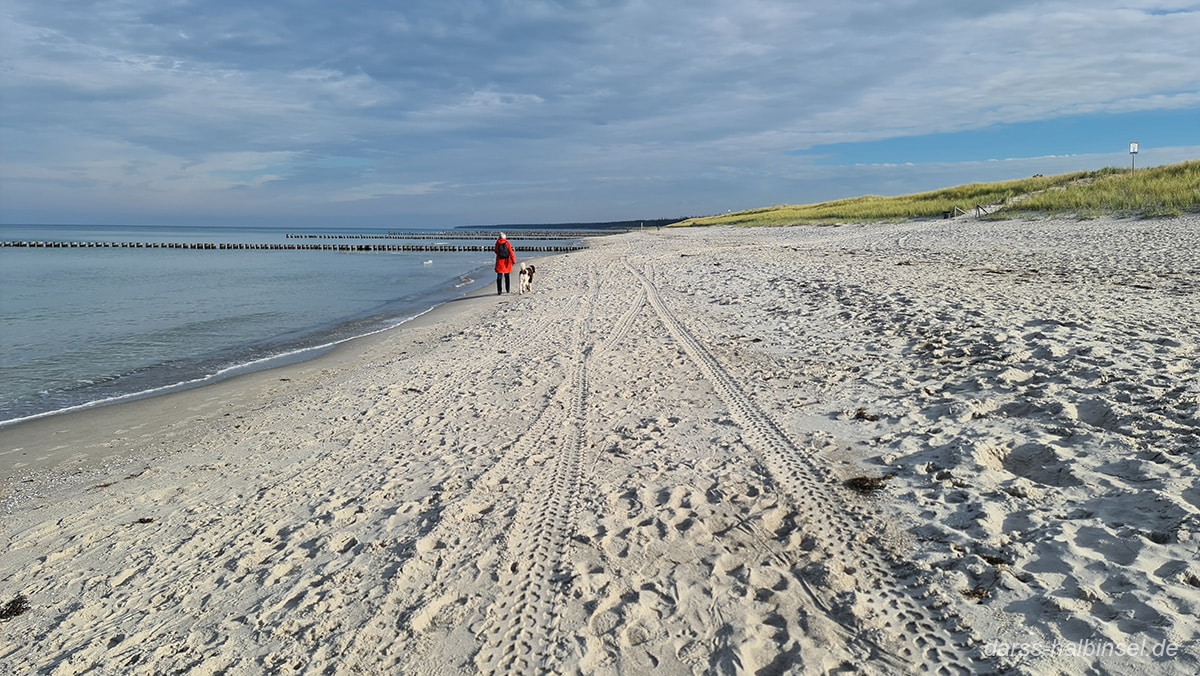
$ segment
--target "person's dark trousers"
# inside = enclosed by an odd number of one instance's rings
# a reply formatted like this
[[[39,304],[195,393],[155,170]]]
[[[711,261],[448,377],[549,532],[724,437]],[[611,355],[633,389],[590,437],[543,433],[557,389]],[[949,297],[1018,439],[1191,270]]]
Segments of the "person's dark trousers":
[[[502,281],[503,283],[503,292],[510,292],[510,273],[497,273],[497,293],[498,295],[502,293]]]

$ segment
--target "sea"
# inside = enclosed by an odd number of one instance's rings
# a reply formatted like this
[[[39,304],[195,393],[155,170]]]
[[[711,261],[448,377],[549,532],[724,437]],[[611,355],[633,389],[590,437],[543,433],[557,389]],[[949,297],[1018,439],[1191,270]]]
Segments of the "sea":
[[[86,247],[78,248],[21,248],[0,246],[0,427],[48,415],[200,386],[233,376],[313,358],[350,339],[393,328],[495,281],[491,251],[366,251]],[[394,244],[449,245],[492,244],[497,233],[480,230],[473,239],[437,239],[439,233],[423,233],[429,239],[376,239],[389,233],[389,229],[348,229],[62,225],[0,225],[0,241],[252,244]],[[522,246],[565,243],[561,241],[523,240],[517,232],[507,233],[522,261],[539,254],[522,254]]]

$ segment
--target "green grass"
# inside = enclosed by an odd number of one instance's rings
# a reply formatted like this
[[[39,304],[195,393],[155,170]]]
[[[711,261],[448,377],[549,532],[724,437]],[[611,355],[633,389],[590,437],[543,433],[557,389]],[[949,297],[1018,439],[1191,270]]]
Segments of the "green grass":
[[[1085,218],[1103,214],[1149,218],[1200,212],[1200,160],[1139,170],[1132,173],[1127,169],[1113,168],[992,183],[976,183],[930,192],[892,197],[868,196],[804,205],[786,205],[685,220],[673,226],[740,225],[751,226],[848,223],[938,218],[957,209],[972,214],[977,206],[983,206],[992,218],[1013,217],[1035,213]]]

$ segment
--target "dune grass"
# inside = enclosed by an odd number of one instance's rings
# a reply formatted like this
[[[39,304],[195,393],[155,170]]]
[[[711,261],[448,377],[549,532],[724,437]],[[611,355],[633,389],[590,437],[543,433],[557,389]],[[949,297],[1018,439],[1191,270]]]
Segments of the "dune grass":
[[[1200,160],[1134,171],[1110,169],[1093,179],[1029,195],[1006,208],[1005,211],[1025,212],[1073,213],[1084,216],[1102,213],[1141,217],[1165,217],[1200,212]]]
[[[803,205],[785,205],[685,220],[674,226],[824,224],[940,218],[947,214],[976,213],[976,207],[983,207],[990,218],[1002,218],[1039,213],[1086,218],[1107,214],[1134,217],[1161,217],[1200,212],[1200,160],[1144,169],[1132,173],[1127,169],[1112,168],[991,183],[975,183],[930,192],[891,197],[869,196]]]

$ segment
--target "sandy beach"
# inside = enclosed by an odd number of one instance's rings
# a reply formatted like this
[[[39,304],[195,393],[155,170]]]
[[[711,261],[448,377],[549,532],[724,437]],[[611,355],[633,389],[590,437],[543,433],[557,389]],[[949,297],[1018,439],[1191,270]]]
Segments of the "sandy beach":
[[[704,674],[853,673],[1196,674],[1200,661],[1200,217],[1160,220],[955,220],[828,227],[658,230],[595,238],[588,250],[539,260],[534,294],[496,296],[489,288],[392,331],[353,342],[320,359],[189,391],[0,429],[0,605],[24,597],[29,610],[0,621],[0,672],[55,674],[461,673]],[[847,480],[879,479],[876,492],[854,490]]]

